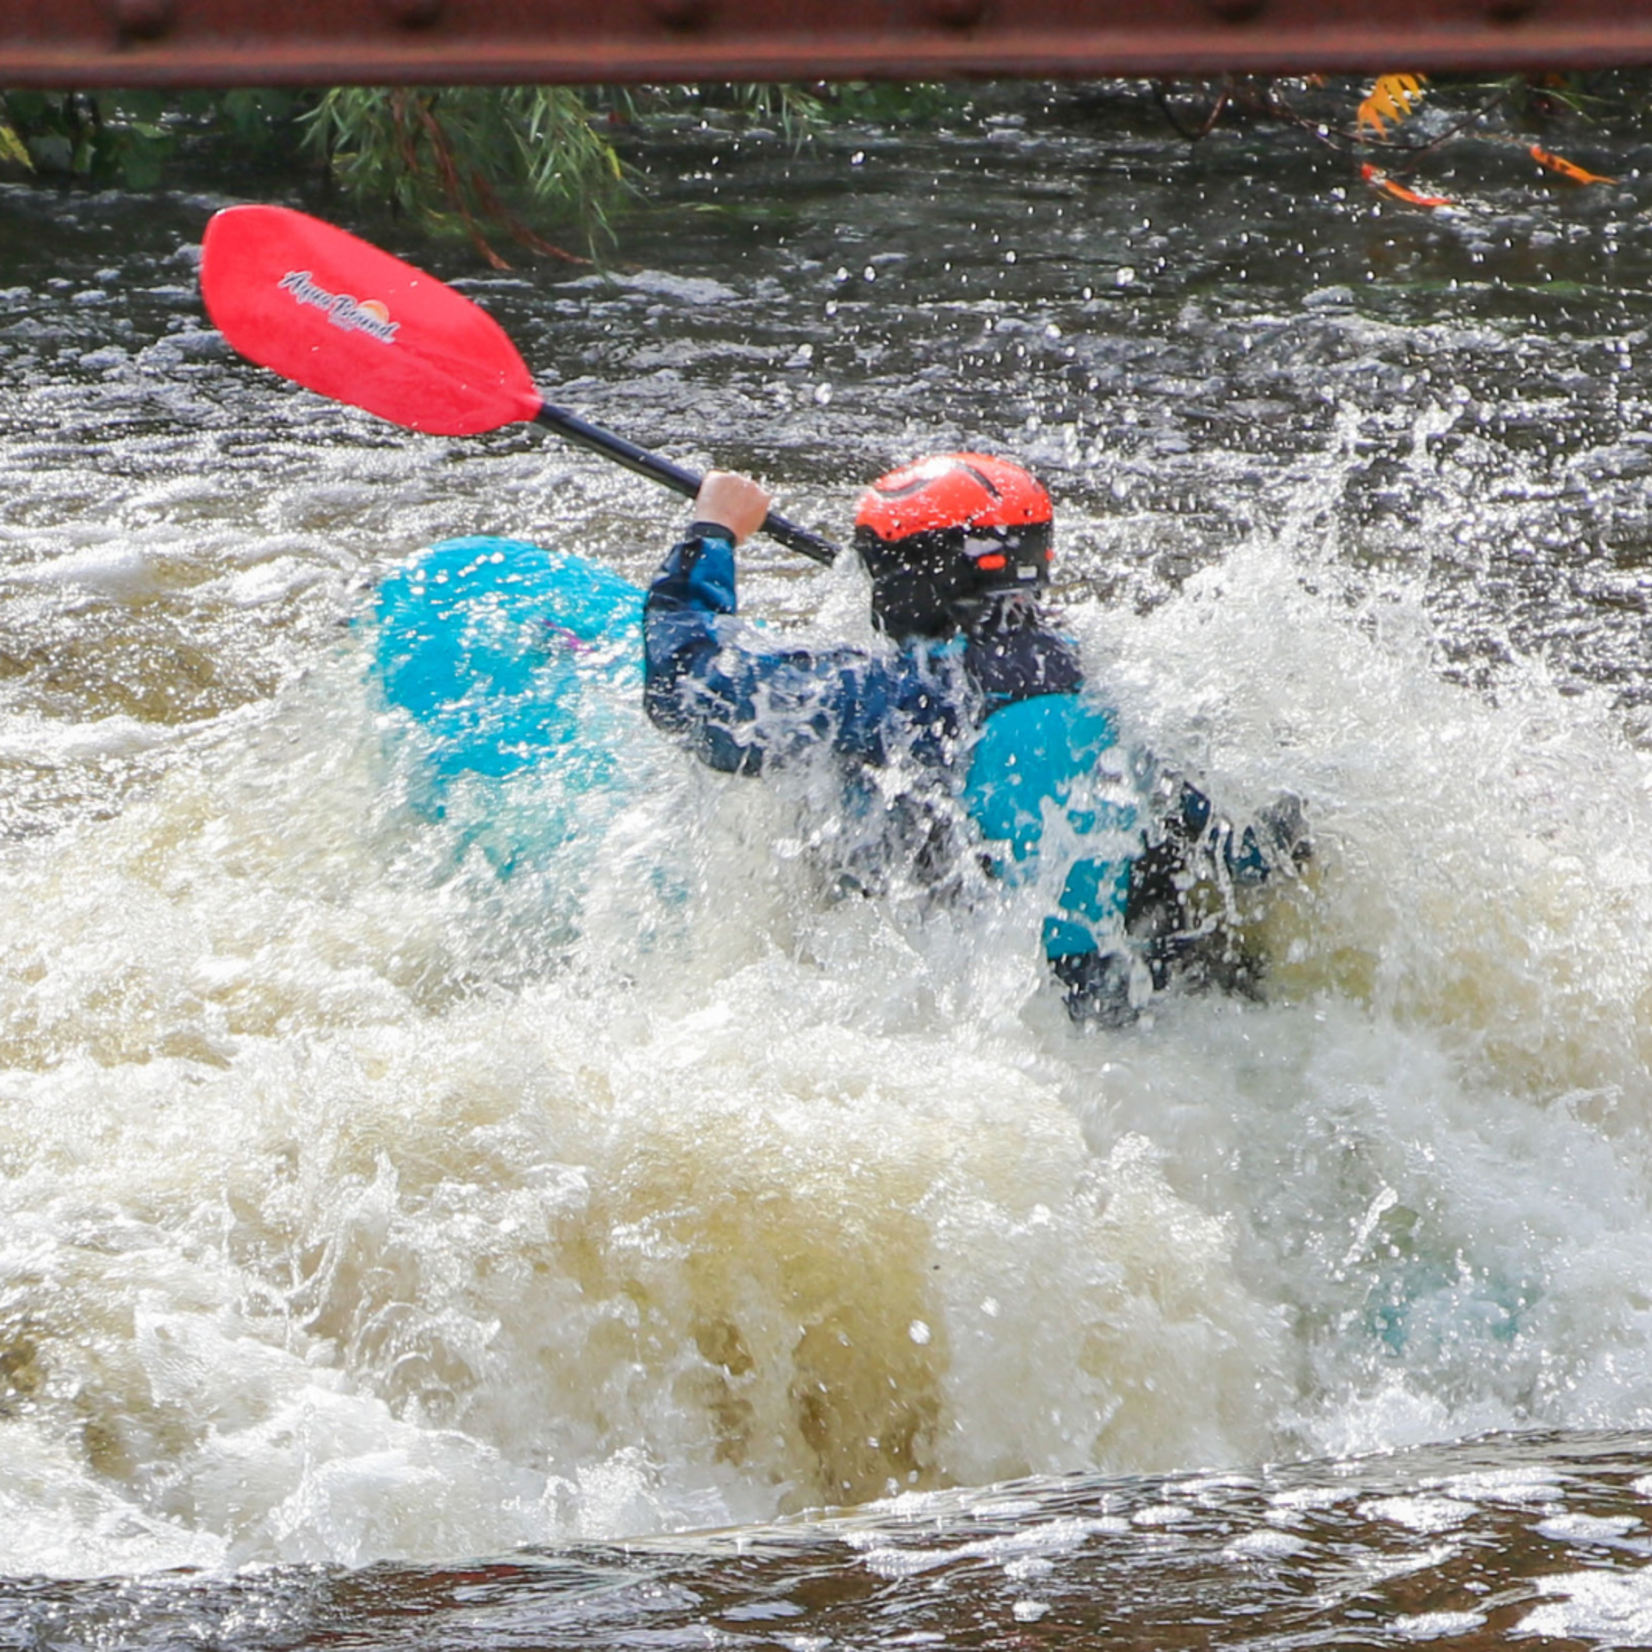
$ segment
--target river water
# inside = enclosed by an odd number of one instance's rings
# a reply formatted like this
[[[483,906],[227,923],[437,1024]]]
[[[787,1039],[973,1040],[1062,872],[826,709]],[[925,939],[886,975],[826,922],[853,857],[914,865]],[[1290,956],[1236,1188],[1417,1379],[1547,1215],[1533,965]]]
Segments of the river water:
[[[841,538],[858,483],[913,452],[970,445],[1021,455],[1057,496],[1059,604],[1129,732],[1241,815],[1287,789],[1306,799],[1316,857],[1254,920],[1270,962],[1266,1002],[1174,995],[1128,1031],[1076,1031],[1044,982],[1021,911],[833,897],[816,865],[808,795],[711,774],[646,732],[626,759],[646,779],[589,855],[504,880],[412,800],[418,756],[368,676],[374,584],[433,539],[482,531],[577,548],[643,580],[682,517],[679,501],[522,428],[464,442],[412,436],[292,389],[230,356],[203,318],[193,280],[201,228],[238,187],[222,175],[158,197],[0,189],[0,1570],[0,1643],[27,1647],[1322,1646],[1652,1645],[1652,817],[1648,665],[1650,148],[1603,132],[1549,140],[1619,184],[1577,189],[1488,138],[1447,150],[1430,182],[1453,209],[1405,208],[1290,134],[1223,131],[1190,151],[1128,98],[987,92],[921,131],[842,127],[793,156],[777,137],[685,128],[642,149],[658,203],[630,223],[613,272],[537,266],[504,274],[287,184],[240,187],[337,217],[458,282],[505,322],[553,399],[681,460],[758,470],[791,516]],[[865,637],[858,576],[754,546],[743,593],[772,626]],[[526,818],[557,803],[554,769],[499,801]]]

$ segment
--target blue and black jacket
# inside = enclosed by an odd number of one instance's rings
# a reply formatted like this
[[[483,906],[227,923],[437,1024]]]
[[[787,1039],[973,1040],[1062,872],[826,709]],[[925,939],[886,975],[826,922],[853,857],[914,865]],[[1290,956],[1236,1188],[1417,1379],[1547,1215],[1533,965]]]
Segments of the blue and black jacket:
[[[698,523],[670,553],[649,589],[644,610],[646,708],[655,725],[685,741],[705,763],[725,772],[751,774],[827,751],[845,767],[847,779],[898,760],[917,765],[963,804],[994,872],[1009,880],[1047,875],[1054,895],[1042,927],[1044,951],[1053,962],[1115,950],[1122,945],[1132,863],[1144,846],[1137,785],[1118,751],[1115,716],[1087,693],[1077,653],[1020,598],[1005,602],[972,631],[944,641],[916,640],[885,656],[847,647],[821,650],[786,647],[738,620],[733,549],[727,529]]]

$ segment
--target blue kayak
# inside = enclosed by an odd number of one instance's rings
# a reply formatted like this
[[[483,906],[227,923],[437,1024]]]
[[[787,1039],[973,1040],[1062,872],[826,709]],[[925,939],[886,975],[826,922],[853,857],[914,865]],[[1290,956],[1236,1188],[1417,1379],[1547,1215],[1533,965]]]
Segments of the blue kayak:
[[[387,702],[411,715],[425,745],[413,796],[421,811],[456,830],[460,854],[478,847],[503,876],[528,863],[542,865],[571,844],[596,840],[646,777],[650,754],[664,748],[642,711],[642,591],[594,561],[522,541],[477,535],[441,542],[386,578],[378,594],[374,668]],[[1074,696],[1048,696],[1015,705],[991,719],[974,752],[962,795],[966,806],[1011,882],[1034,870],[1047,797],[1065,800],[1116,741],[1111,715]],[[1121,907],[1129,861],[1113,857],[1080,863],[1096,887],[1067,906],[1096,921]],[[1134,810],[1092,802],[1070,817],[1081,834],[1102,826],[1122,838],[1134,828]]]
[[[657,738],[642,712],[641,590],[586,558],[515,540],[476,536],[441,542],[386,578],[377,596],[373,670],[387,703],[411,715],[422,747],[413,800],[423,814],[450,822],[459,832],[461,853],[475,846],[507,877],[525,863],[542,864],[572,843],[598,838],[628,794],[646,777],[646,750]]]

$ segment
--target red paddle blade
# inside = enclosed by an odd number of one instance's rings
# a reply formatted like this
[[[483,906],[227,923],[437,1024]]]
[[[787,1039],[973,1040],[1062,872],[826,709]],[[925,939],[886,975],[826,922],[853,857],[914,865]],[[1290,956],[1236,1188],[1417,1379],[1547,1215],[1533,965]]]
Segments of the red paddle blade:
[[[520,355],[498,324],[474,303],[434,278],[343,230],[288,208],[245,204],[216,213],[204,236],[201,272],[203,299],[212,320],[238,352],[312,390],[420,431],[448,435],[471,435],[535,417],[543,404]]]

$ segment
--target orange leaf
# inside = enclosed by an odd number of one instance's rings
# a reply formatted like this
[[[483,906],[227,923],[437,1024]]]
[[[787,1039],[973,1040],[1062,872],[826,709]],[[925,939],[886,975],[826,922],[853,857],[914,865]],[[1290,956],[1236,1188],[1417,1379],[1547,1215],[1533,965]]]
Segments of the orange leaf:
[[[1386,172],[1366,162],[1361,167],[1361,175],[1369,184],[1397,199],[1416,206],[1430,208],[1456,205],[1450,198],[1425,195],[1413,191],[1389,177]]]
[[[1584,185],[1596,183],[1616,183],[1616,179],[1592,173],[1561,157],[1545,151],[1534,143],[1529,150],[1530,155],[1540,165],[1574,182]]]
[[[1423,96],[1426,77],[1412,74],[1389,74],[1378,77],[1371,91],[1359,105],[1356,114],[1356,125],[1361,130],[1368,128],[1379,138],[1385,136],[1388,124],[1398,125],[1406,119]]]

